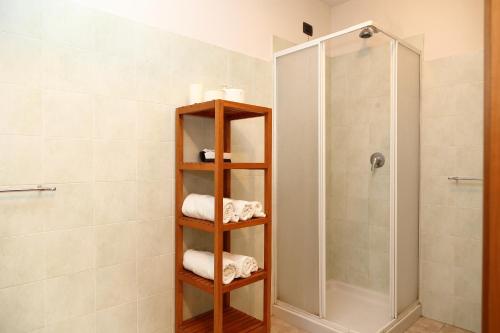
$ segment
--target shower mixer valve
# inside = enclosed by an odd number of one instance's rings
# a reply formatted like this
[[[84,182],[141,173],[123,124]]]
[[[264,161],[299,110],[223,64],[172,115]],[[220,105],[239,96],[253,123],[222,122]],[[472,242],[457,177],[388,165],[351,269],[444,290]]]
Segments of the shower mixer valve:
[[[385,158],[383,154],[379,152],[375,152],[377,153],[373,153],[370,157],[371,170],[372,174],[374,172],[376,168],[381,168],[385,163]]]

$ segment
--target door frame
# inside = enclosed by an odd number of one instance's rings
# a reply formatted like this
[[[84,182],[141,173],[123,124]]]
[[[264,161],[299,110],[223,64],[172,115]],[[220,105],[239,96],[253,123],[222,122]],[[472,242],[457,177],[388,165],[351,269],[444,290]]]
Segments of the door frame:
[[[483,333],[489,333],[500,332],[500,219],[500,93],[500,36],[500,0],[485,0],[485,71],[484,148],[484,192],[483,267],[483,314],[482,319]]]

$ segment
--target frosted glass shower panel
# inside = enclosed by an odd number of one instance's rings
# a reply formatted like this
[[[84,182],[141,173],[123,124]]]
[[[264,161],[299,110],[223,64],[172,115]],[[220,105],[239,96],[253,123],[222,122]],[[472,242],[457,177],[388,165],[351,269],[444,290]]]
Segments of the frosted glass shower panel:
[[[312,314],[319,314],[319,258],[318,177],[318,90],[319,50],[316,46],[276,58],[276,65],[276,138],[276,176],[277,256],[277,299]]]

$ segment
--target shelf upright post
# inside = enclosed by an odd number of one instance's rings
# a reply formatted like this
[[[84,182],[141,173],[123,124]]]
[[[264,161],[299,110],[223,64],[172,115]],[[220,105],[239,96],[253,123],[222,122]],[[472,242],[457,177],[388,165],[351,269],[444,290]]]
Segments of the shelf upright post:
[[[214,247],[214,310],[213,314],[214,318],[214,333],[223,333],[223,308],[222,275],[223,271],[222,267],[223,245],[223,200],[224,192],[223,188],[224,174],[224,163],[223,159],[224,151],[224,111],[222,102],[216,99],[215,104],[215,168],[214,172],[215,206]]]
[[[175,297],[175,324],[176,332],[180,331],[183,320],[183,281],[179,280],[180,273],[183,269],[183,265],[182,261],[183,257],[183,226],[178,222],[182,216],[181,205],[183,198],[183,171],[180,166],[182,165],[183,159],[183,119],[181,114],[176,110],[176,171],[175,193],[176,199],[175,214],[176,218],[175,227],[175,269],[176,273],[175,280],[175,290],[176,288]]]
[[[269,110],[264,117],[264,161],[267,167],[264,172],[264,206],[266,214],[269,218],[269,222],[264,225],[264,269],[266,272],[266,276],[264,280],[263,305],[263,320],[265,328],[265,332],[269,333],[271,328],[271,285],[272,249],[272,168],[272,115]]]

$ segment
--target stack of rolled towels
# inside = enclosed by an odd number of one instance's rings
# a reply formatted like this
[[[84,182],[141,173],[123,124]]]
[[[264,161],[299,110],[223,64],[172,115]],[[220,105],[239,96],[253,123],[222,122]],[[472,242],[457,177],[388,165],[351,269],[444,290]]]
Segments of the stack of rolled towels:
[[[265,217],[262,204],[257,201],[248,201],[225,198],[223,200],[223,223],[245,221],[255,217]],[[182,213],[186,216],[194,218],[212,221],[215,221],[215,196],[198,194],[189,194],[184,200],[182,207]]]
[[[245,278],[250,276],[254,272],[258,271],[258,266],[257,261],[253,257],[223,252],[222,274],[223,284],[229,284],[236,278]],[[205,251],[199,251],[190,249],[185,252],[183,258],[183,265],[185,269],[191,271],[197,275],[207,279],[214,280],[214,257],[213,253]]]

